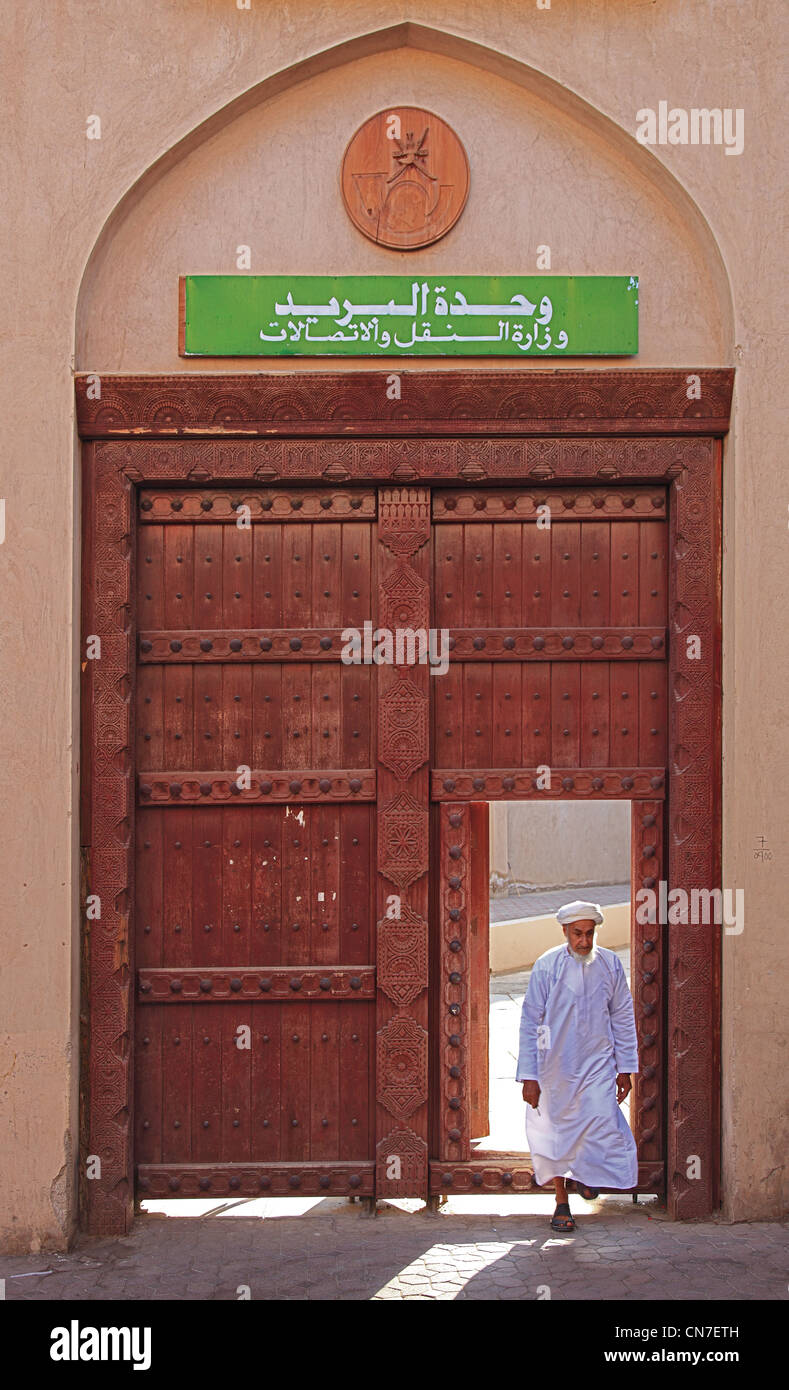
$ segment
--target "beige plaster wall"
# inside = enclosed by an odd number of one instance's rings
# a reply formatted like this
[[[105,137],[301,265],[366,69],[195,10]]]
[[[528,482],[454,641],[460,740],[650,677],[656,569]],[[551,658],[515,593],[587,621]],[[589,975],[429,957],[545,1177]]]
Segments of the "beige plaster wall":
[[[228,370],[228,360],[178,357],[177,316],[178,276],[185,273],[236,273],[236,247],[250,246],[253,273],[395,273],[501,273],[517,265],[535,272],[538,245],[552,247],[552,273],[634,273],[647,268],[639,298],[641,325],[638,362],[643,365],[719,363],[724,360],[726,304],[716,295],[709,243],[677,220],[674,203],[650,172],[651,158],[636,143],[626,152],[613,148],[590,115],[587,123],[530,90],[464,62],[410,47],[347,62],[257,105],[184,154],[179,163],[129,200],[128,214],[116,223],[83,288],[78,315],[77,368],[109,372]],[[418,253],[383,250],[359,234],[344,210],[338,174],[346,145],[360,123],[361,92],[367,114],[399,100],[439,111],[458,133],[467,151],[473,178],[467,208],[451,233]],[[293,360],[255,358],[234,365],[293,371]],[[380,362],[342,359],[343,364],[380,370]],[[314,370],[331,370],[333,359],[307,360]],[[457,369],[457,359],[433,364]]]
[[[493,803],[490,808],[491,844],[490,868],[493,875],[538,887],[628,882],[630,878],[630,826],[631,808],[629,802],[581,802],[509,803]]]
[[[493,974],[519,971],[531,967],[539,956],[562,942],[562,933],[554,914],[490,923],[490,969]],[[604,920],[597,933],[598,944],[611,949],[626,947],[630,944],[631,920],[630,901],[607,906],[603,909]]]
[[[0,1244],[11,1250],[63,1245],[73,1227],[77,1088],[77,839],[78,501],[71,374],[76,346],[80,365],[103,370],[195,369],[175,358],[175,270],[232,270],[235,244],[253,243],[253,269],[370,271],[403,258],[376,250],[341,220],[336,187],[337,156],[349,132],[389,100],[420,100],[449,118],[462,135],[472,162],[472,199],[455,231],[419,260],[424,268],[531,269],[535,242],[553,244],[553,271],[638,270],[642,275],[643,364],[737,364],[736,408],[725,460],[724,705],[725,795],[724,884],[746,890],[746,930],[724,941],[724,1190],[730,1217],[777,1217],[785,1207],[787,1029],[784,997],[787,806],[777,771],[788,762],[785,690],[789,666],[783,612],[787,549],[783,405],[788,395],[779,295],[786,250],[778,218],[779,189],[787,180],[780,63],[783,0],[743,5],[737,0],[555,0],[549,12],[517,0],[469,4],[467,0],[333,0],[333,4],[253,2],[250,12],[211,0],[55,0],[43,7],[4,3],[0,88],[5,93],[1,172],[4,189],[0,494],[6,501],[6,538],[0,549],[0,836],[4,865],[0,881]],[[635,111],[664,99],[673,104],[742,107],[747,115],[745,153],[729,158],[719,148],[635,146]],[[125,248],[136,269],[133,296],[111,282]],[[186,201],[179,219],[161,201],[168,171]],[[256,159],[248,168],[232,148],[232,130]],[[765,835],[772,860],[754,860],[755,835]],[[102,140],[85,139],[87,118],[102,119]],[[154,223],[134,220],[143,198]]]

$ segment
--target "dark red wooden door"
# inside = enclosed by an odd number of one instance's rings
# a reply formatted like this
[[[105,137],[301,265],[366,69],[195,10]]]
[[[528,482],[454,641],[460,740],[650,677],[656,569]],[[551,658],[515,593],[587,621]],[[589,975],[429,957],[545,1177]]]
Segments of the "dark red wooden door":
[[[429,1158],[431,1190],[446,1190],[444,1165],[469,1163],[469,1137],[487,1131],[487,802],[495,799],[614,796],[644,802],[634,863],[643,880],[659,878],[666,743],[666,494],[659,488],[443,489],[407,488],[140,490],[136,564],[137,678],[135,1145],[139,1195],[340,1193],[426,1195]],[[635,1112],[642,1159],[663,1163],[662,936],[646,929],[634,937],[639,1026],[645,1053]],[[402,652],[384,664],[343,662],[344,632],[371,621],[389,630],[450,629],[450,669],[436,676]],[[432,896],[428,874],[430,802],[435,810]],[[548,505],[551,527],[536,525]]]
[[[341,663],[342,630],[368,620],[375,577],[375,491],[283,491],[241,490],[142,491],[138,499],[136,716],[138,785],[135,925],[137,981],[135,1141],[139,1196],[372,1191],[374,1146],[375,910],[375,833],[374,666]]]
[[[473,1157],[469,1140],[479,1133],[479,1078],[487,1066],[487,1041],[478,1016],[489,1004],[473,920],[480,910],[475,880],[479,801],[614,798],[633,801],[633,888],[656,887],[663,874],[663,811],[666,780],[668,543],[664,488],[568,487],[435,490],[432,498],[434,623],[450,630],[450,671],[433,685],[431,796],[438,803],[434,900],[437,904],[436,995],[433,1091],[435,1096],[430,1191],[472,1190],[474,1186],[528,1188],[529,1166]],[[665,1188],[665,1118],[664,927],[633,922],[631,974],[640,1044],[641,1069],[631,1112],[639,1151],[639,1182],[644,1191]]]

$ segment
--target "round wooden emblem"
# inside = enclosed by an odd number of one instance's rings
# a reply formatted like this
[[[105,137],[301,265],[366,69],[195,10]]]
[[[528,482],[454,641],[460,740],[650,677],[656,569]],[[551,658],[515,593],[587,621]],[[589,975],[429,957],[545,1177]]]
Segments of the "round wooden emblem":
[[[343,197],[348,214],[357,228],[377,244],[397,249],[415,249],[434,243],[454,225],[464,208],[469,189],[469,168],[466,153],[458,137],[442,119],[421,108],[400,105],[380,112],[368,119],[351,139],[343,159],[341,177]]]

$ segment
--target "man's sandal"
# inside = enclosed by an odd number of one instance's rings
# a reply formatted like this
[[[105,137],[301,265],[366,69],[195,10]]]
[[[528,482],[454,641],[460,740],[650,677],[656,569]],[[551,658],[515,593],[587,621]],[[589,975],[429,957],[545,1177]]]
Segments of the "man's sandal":
[[[556,1204],[555,1211],[551,1219],[550,1225],[553,1230],[567,1233],[575,1230],[576,1224],[571,1214],[569,1204],[567,1203]]]
[[[577,1189],[581,1196],[588,1201],[596,1200],[599,1196],[599,1191],[582,1184],[578,1184]]]

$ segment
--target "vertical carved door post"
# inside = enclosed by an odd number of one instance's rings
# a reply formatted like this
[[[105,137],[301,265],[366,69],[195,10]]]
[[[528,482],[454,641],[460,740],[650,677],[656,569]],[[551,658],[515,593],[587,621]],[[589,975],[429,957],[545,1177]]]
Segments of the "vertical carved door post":
[[[664,846],[664,801],[643,799],[631,802],[631,985],[638,1029],[639,1069],[631,1099],[631,1125],[637,1142],[640,1184],[650,1181],[649,1171],[652,1167],[662,1186],[665,1161],[665,953],[666,927],[659,921],[659,907],[655,912],[638,911],[644,900],[637,897],[641,890],[652,891],[659,902],[660,884],[665,875]]]
[[[685,890],[689,901],[694,890],[713,890],[721,885],[721,449],[719,441],[701,438],[685,451],[671,491],[670,585],[668,888]],[[667,1065],[668,1098],[667,1207],[673,1219],[699,1219],[719,1206],[720,1132],[720,1011],[721,925],[683,922],[667,925],[668,1038]]]
[[[376,1192],[380,1197],[427,1196],[428,1002],[429,702],[429,667],[425,664],[404,664],[408,652],[395,646],[395,664],[381,664],[378,673],[378,727],[377,772],[378,800],[377,907]],[[423,488],[390,488],[379,492],[378,549],[378,625],[394,634],[429,629],[430,525],[429,491]]]

